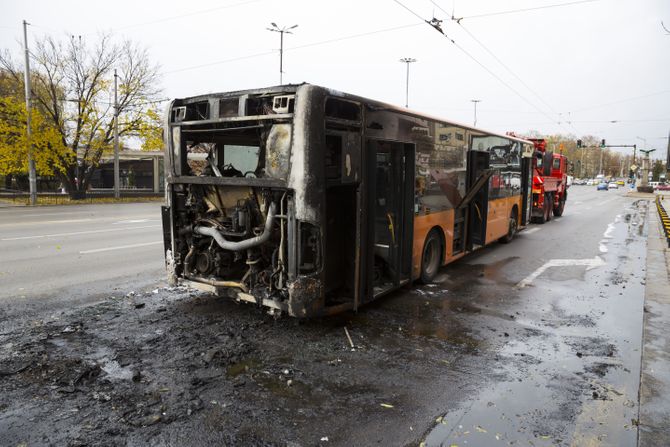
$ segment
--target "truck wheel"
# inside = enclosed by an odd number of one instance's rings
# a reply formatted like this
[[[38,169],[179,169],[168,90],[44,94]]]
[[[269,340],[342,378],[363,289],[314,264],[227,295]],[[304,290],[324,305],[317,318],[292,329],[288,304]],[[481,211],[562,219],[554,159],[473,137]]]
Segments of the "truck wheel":
[[[565,204],[565,198],[561,199],[558,206],[553,208],[553,214],[555,217],[559,217],[562,216],[564,210]]]
[[[543,224],[549,220],[548,216],[550,215],[551,211],[550,205],[548,201],[548,196],[546,193],[544,196],[543,211],[542,215],[536,218],[536,222],[539,224]]]
[[[441,264],[442,250],[442,244],[439,235],[435,229],[434,229],[429,232],[426,238],[423,249],[421,267],[420,281],[425,284],[430,283],[436,275]]]
[[[546,208],[545,209],[546,217],[545,221],[547,222],[551,220],[552,216],[553,200],[553,195],[551,194],[547,194],[545,198],[545,204]]]
[[[514,210],[513,210],[510,215],[508,231],[506,235],[499,239],[499,242],[503,243],[507,243],[511,242],[515,235],[517,230],[517,216]]]

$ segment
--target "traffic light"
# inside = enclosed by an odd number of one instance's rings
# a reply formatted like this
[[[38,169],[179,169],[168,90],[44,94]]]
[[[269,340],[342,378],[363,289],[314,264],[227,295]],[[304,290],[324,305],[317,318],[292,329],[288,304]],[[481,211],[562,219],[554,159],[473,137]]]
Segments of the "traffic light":
[[[606,146],[606,142],[605,139],[602,139],[601,142],[601,147],[605,147]]]
[[[579,139],[577,141],[577,148],[581,148],[582,146],[582,141],[583,140]]]

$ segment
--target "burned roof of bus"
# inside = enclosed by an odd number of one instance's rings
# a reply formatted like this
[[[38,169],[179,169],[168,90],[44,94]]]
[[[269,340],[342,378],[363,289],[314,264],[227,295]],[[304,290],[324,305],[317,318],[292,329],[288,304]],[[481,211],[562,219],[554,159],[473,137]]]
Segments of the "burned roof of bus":
[[[266,87],[262,88],[213,93],[174,99],[170,104],[170,108],[182,105],[195,103],[215,98],[231,98],[245,95],[262,96],[267,96],[279,94],[295,93],[304,88],[320,89],[335,97],[346,99],[363,103],[366,107],[378,110],[385,110],[460,127],[469,130],[480,132],[493,136],[497,136],[527,144],[532,144],[532,142],[520,137],[504,134],[497,132],[475,127],[464,123],[424,113],[399,106],[368,98],[309,83],[302,83],[298,84],[289,84]]]

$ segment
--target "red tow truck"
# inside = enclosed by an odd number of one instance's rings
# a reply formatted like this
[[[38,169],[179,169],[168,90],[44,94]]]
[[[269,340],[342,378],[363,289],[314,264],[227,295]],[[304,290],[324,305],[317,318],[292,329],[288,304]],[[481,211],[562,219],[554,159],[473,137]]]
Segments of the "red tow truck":
[[[551,220],[552,214],[557,217],[563,214],[568,194],[569,185],[567,172],[568,166],[568,160],[564,155],[546,151],[547,142],[543,139],[526,138],[534,144],[535,151],[533,159],[533,175],[531,220],[541,224]]]

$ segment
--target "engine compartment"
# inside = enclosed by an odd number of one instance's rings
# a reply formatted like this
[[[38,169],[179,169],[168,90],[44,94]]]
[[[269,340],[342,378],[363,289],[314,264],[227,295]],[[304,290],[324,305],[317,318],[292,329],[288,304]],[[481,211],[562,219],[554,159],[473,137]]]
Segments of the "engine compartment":
[[[251,187],[189,184],[183,186],[183,191],[176,192],[173,203],[176,233],[174,260],[176,275],[196,282],[218,287],[237,289],[252,295],[259,300],[266,298],[282,301],[288,299],[287,278],[288,272],[286,260],[288,231],[286,214],[288,191],[279,189]]]

